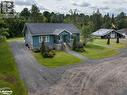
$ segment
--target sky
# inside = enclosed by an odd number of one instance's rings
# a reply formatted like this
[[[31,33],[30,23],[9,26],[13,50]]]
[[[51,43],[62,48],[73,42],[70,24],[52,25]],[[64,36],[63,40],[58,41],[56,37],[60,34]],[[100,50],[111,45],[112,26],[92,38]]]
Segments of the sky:
[[[8,0],[10,1],[14,1],[15,3],[15,9],[18,13],[19,12],[25,7],[29,8],[30,9],[32,4],[36,4],[40,9],[41,11],[45,11],[46,10],[52,12],[50,11],[61,13],[65,13],[63,14],[69,13],[69,10],[72,9],[77,9],[77,12],[87,14],[91,14],[98,9],[99,9],[101,13],[105,14],[108,13],[113,14],[117,14],[123,11],[123,12],[127,13],[127,0]],[[0,0],[1,1],[3,0]]]

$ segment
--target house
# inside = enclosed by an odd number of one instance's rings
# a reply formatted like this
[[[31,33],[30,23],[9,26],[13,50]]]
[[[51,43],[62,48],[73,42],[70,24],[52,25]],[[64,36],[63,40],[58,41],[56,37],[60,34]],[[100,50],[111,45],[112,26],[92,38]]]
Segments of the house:
[[[124,29],[117,30],[117,32],[122,34],[126,37],[124,38],[127,38],[127,28],[122,28]]]
[[[78,29],[72,24],[56,23],[26,23],[24,26],[23,31],[25,42],[25,44],[29,45],[30,48],[34,50],[36,50],[40,49],[42,42],[43,41],[45,41],[45,45],[46,45],[51,48],[57,49],[61,49],[63,44],[64,43],[65,43],[71,47],[72,47],[74,39],[75,36],[77,38],[77,42],[81,41],[80,40],[80,33],[79,29]]]
[[[113,29],[101,29],[97,30],[97,31],[92,33],[93,36],[100,37],[103,39],[105,39],[109,37],[112,38],[117,38],[118,35],[120,37],[118,38],[122,38],[126,37],[122,34]]]

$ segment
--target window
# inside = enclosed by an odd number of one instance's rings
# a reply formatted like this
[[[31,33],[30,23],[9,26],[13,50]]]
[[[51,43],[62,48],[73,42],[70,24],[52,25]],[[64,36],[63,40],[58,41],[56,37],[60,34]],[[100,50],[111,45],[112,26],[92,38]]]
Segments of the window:
[[[39,43],[42,43],[43,39],[43,37],[41,36],[39,36]]]
[[[50,37],[49,36],[45,36],[45,42],[49,42],[50,41]]]

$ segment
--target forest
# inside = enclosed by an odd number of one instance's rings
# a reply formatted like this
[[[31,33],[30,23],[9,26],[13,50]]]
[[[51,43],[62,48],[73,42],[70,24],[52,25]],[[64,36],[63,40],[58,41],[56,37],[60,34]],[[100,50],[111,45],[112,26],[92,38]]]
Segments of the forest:
[[[127,28],[127,17],[125,13],[123,12],[119,13],[116,17],[114,14],[111,15],[108,13],[104,15],[102,15],[99,11],[99,9],[91,15],[85,15],[85,13],[78,13],[76,9],[70,9],[69,14],[63,14],[51,12],[45,11],[42,14],[39,9],[36,5],[32,5],[30,11],[28,8],[24,8],[20,13],[16,13],[16,15],[12,18],[5,18],[1,13],[0,16],[0,35],[3,35],[7,37],[8,38],[19,37],[23,36],[22,33],[23,27],[25,23],[71,23],[78,27],[82,33],[86,38],[89,38],[91,33],[101,28],[115,28],[117,30],[123,28]]]

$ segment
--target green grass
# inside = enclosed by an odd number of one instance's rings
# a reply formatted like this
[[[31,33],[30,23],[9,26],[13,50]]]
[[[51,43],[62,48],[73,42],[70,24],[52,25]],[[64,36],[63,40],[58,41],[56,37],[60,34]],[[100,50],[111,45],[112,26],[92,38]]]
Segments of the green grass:
[[[110,44],[111,45],[107,45],[107,39],[95,39],[92,43],[92,44],[96,44],[104,47],[112,48],[116,49],[123,48],[127,45],[124,43],[123,44],[123,39],[122,41],[121,39],[119,44],[116,43],[116,39],[111,39]]]
[[[111,41],[110,45],[107,45],[107,40],[105,39],[96,39],[92,42],[88,43],[88,44],[85,48],[86,52],[83,52],[82,55],[86,56],[92,59],[101,59],[111,57],[120,53],[119,49],[124,48],[126,48],[127,44],[124,39],[124,42],[120,40],[122,42],[118,44],[116,43],[116,39],[111,39]]]
[[[86,52],[82,53],[82,55],[86,56],[92,59],[100,59],[104,58],[111,57],[118,54],[120,52],[115,49],[108,48],[96,45],[92,44],[88,44],[85,48]]]
[[[27,92],[27,91],[24,85],[23,86],[23,82],[19,79],[19,76],[16,64],[14,60],[14,58],[10,49],[7,42],[5,40],[4,42],[0,42],[0,88],[6,87],[10,87],[12,89],[13,93],[12,95],[28,95]]]
[[[56,52],[56,54],[54,58],[43,58],[41,54],[42,53],[34,53],[34,54],[36,58],[39,62],[40,63],[45,66],[47,67],[54,68],[62,66],[70,65],[75,64],[81,61],[80,60],[80,59],[71,55],[61,51],[62,52],[58,51],[60,52]]]
[[[22,42],[24,38],[22,37],[19,37],[15,38],[10,38],[6,40],[9,42],[13,42],[18,40],[22,40]]]

